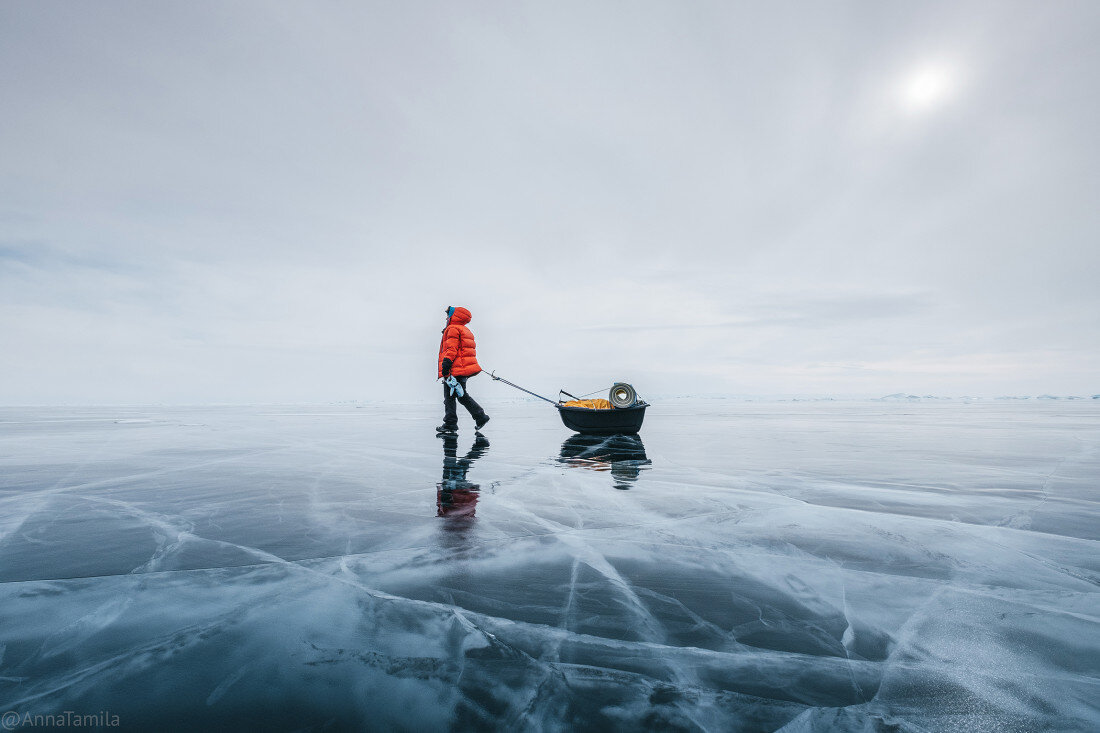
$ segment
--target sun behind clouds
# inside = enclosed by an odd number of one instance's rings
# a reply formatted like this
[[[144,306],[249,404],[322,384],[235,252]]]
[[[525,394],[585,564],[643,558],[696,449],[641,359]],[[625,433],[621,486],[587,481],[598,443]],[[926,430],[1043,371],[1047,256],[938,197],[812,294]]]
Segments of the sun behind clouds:
[[[948,63],[939,62],[924,64],[911,71],[904,79],[899,90],[899,101],[905,110],[915,113],[927,112],[941,106],[952,98],[960,85],[960,75],[956,67]]]

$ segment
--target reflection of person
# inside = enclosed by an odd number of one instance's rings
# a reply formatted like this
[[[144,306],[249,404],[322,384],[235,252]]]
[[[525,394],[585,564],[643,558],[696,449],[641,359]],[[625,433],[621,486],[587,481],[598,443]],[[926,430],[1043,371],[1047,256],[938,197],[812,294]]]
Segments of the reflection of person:
[[[462,517],[474,518],[480,485],[468,481],[467,474],[474,461],[484,455],[489,447],[489,441],[482,434],[476,437],[470,449],[462,459],[457,457],[458,440],[454,434],[443,435],[443,445],[444,453],[442,479],[437,486],[437,516]]]
[[[446,380],[443,386],[445,412],[444,423],[436,429],[439,434],[453,434],[457,432],[458,423],[456,400],[464,406],[475,422],[475,430],[479,430],[491,419],[470,395],[467,389],[467,380],[482,371],[476,359],[476,346],[474,337],[467,325],[472,317],[468,308],[451,306],[446,310],[447,324],[443,329],[438,358],[438,377]],[[452,375],[458,386],[446,383]]]
[[[597,436],[578,434],[570,437],[562,444],[559,461],[569,466],[586,468],[598,471],[610,471],[616,489],[627,490],[639,477],[642,470],[652,464],[645,452],[645,448],[640,437],[636,435]]]

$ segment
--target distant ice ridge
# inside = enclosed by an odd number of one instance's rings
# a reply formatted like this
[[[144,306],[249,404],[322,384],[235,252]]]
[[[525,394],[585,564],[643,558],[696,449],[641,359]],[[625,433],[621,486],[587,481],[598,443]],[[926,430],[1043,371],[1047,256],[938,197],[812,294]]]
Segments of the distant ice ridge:
[[[962,401],[1009,400],[1029,400],[1034,399],[1029,395],[1004,395],[993,398],[978,396],[954,396],[918,395],[903,393],[896,393],[877,398],[871,398],[875,401],[901,402],[906,401],[914,402],[925,401]],[[1073,395],[1061,396],[1046,394],[1033,398],[1038,400],[1085,400],[1085,397]],[[1100,395],[1094,395],[1091,399],[1100,399]]]
[[[684,399],[696,399],[767,403],[776,402],[916,402],[932,401],[953,402],[993,401],[1062,400],[1086,400],[1091,398],[1077,395],[1059,395],[1043,394],[1038,396],[1026,395],[979,396],[965,395],[937,395],[925,394],[921,395],[903,392],[877,397],[850,395],[822,395],[800,394],[760,395],[727,394],[650,393],[646,395],[646,399],[651,402]],[[1100,400],[1100,394],[1090,396],[1092,399]]]

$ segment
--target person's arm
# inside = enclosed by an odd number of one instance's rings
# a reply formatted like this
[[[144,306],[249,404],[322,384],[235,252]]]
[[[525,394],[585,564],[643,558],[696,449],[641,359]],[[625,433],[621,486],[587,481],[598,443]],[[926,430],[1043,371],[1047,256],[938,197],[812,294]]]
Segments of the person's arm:
[[[442,374],[445,378],[449,375],[454,361],[457,356],[459,348],[459,329],[452,327],[448,327],[445,332],[443,342],[442,354],[443,358],[441,368]]]

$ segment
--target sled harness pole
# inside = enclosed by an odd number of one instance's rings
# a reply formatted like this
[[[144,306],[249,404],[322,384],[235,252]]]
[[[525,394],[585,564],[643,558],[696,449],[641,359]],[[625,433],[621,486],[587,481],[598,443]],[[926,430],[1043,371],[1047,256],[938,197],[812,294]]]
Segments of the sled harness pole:
[[[495,375],[492,371],[489,376],[496,381],[500,381],[506,384],[549,403],[553,405],[557,406],[557,403],[547,398],[530,391],[511,382]]]

